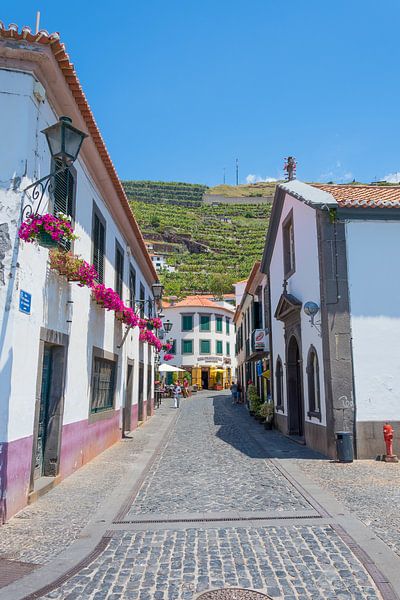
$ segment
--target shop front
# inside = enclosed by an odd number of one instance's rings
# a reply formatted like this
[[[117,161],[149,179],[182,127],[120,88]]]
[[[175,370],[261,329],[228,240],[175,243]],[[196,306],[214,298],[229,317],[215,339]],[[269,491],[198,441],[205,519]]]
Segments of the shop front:
[[[203,357],[205,358],[200,358],[196,366],[192,367],[191,371],[192,379],[192,385],[196,385],[198,389],[224,390],[230,387],[232,380],[232,372],[231,365],[228,361],[231,359],[221,359],[218,357]]]

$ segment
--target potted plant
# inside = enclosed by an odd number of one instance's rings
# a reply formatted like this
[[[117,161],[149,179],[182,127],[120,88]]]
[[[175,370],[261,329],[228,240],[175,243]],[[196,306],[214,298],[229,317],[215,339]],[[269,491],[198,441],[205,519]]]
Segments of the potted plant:
[[[272,402],[266,402],[260,406],[259,410],[259,414],[262,419],[263,420],[265,429],[272,429],[272,426],[274,414],[274,406]]]
[[[19,238],[28,243],[32,243],[36,242],[43,247],[52,248],[56,247],[64,242],[78,239],[74,233],[69,217],[60,212],[55,216],[49,213],[43,215],[35,214],[31,214],[22,223],[19,229],[18,234]]]
[[[261,404],[261,400],[259,396],[258,395],[256,387],[252,384],[250,384],[247,389],[247,393],[249,404],[249,408],[250,414],[255,417],[258,413],[259,408]]]

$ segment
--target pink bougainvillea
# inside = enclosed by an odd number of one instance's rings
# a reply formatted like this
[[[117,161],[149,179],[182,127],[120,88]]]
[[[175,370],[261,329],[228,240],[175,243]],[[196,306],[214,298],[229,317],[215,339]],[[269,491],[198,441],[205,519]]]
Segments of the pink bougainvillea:
[[[125,307],[119,295],[111,288],[106,288],[104,284],[95,284],[92,288],[93,297],[98,303],[103,305],[107,310],[113,310],[117,312],[122,312]]]
[[[27,217],[20,227],[18,233],[19,238],[29,243],[32,243],[36,241],[40,233],[48,233],[54,241],[62,241],[67,240],[71,241],[78,238],[74,233],[72,226],[68,217],[59,212],[57,216],[48,213],[43,215],[32,214]]]
[[[170,354],[164,354],[163,360],[166,361],[172,360],[174,357],[174,355]]]

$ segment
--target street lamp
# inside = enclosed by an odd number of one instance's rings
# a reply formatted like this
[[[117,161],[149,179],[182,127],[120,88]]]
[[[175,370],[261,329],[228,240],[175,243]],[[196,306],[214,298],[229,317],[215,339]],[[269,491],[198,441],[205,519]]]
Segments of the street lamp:
[[[76,160],[83,142],[87,135],[72,125],[72,120],[66,116],[61,116],[58,122],[42,131],[46,137],[52,158],[56,164],[56,168],[54,171],[26,187],[23,191],[27,196],[29,201],[23,209],[22,214],[22,218],[35,214],[39,214],[40,207],[47,189],[51,193],[54,189],[56,178],[60,173],[66,173],[71,165]],[[34,211],[34,203],[38,203]]]
[[[72,125],[72,119],[67,116],[61,116],[58,122],[50,126],[42,131],[46,137],[52,157],[55,161],[59,161],[65,165],[71,165],[76,159],[79,153],[82,144],[87,135]]]
[[[154,299],[157,301],[161,300],[164,286],[161,283],[157,282],[159,283],[154,283],[152,286],[152,290]]]
[[[168,320],[163,323],[163,328],[167,334],[168,333],[171,331],[173,324]]]

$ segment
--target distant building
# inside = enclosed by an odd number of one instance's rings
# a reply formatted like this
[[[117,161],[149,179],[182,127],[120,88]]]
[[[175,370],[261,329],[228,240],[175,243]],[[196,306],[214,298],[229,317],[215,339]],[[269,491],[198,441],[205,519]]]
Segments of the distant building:
[[[201,295],[194,295],[186,298],[176,303],[164,303],[164,311],[166,316],[172,323],[171,337],[174,341],[174,347],[172,353],[176,356],[170,363],[185,369],[192,374],[192,383],[203,389],[213,389],[217,387],[228,387],[236,374],[235,341],[235,329],[233,321],[234,309],[229,303],[220,304]]]
[[[282,432],[303,439],[311,447],[335,458],[335,433],[345,431],[354,435],[354,449],[358,458],[372,458],[384,452],[382,429],[387,420],[395,426],[395,452],[400,453],[400,369],[399,350],[400,328],[400,268],[398,259],[400,232],[400,188],[362,185],[308,185],[296,180],[277,186],[261,268],[267,277],[270,300],[269,319],[273,392],[275,407],[275,423]]]
[[[151,259],[153,263],[153,264],[157,271],[162,271],[175,272],[177,269],[173,266],[168,265],[166,258],[164,255],[154,254],[150,254]]]

